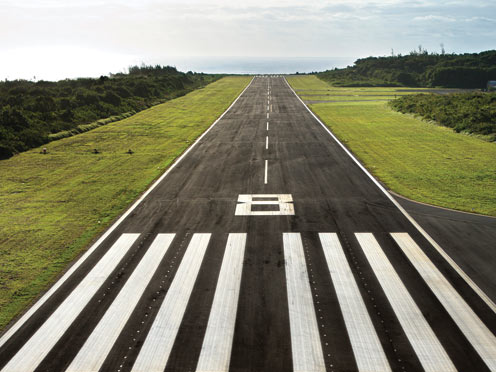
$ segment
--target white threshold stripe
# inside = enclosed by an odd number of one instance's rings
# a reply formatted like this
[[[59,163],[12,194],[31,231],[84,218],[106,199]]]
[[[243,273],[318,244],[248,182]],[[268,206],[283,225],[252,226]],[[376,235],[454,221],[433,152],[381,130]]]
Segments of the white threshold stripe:
[[[415,242],[408,233],[391,233],[391,235],[437,298],[447,311],[465,336],[491,371],[496,371],[496,338],[458,293]]]
[[[325,372],[326,370],[316,315],[313,302],[306,265],[301,237],[299,233],[283,233],[283,240],[285,264],[291,339],[293,366],[293,372]]]
[[[356,237],[384,292],[422,366],[426,372],[449,372],[456,371],[455,367],[413,299],[385,254],[374,237],[372,233],[355,233]]]
[[[266,138],[266,147],[265,147],[267,151],[268,147],[268,141],[269,139],[267,135]]]
[[[157,371],[164,371],[191,294],[206,251],[211,234],[194,234],[181,262],[176,274],[148,334],[133,366],[132,371],[150,372]]]
[[[119,238],[80,283],[45,322],[23,346],[1,371],[33,371],[42,361],[75,320],[80,313],[118,265],[121,260],[141,234],[122,234]]]
[[[219,276],[206,331],[202,346],[200,355],[196,370],[198,372],[216,371],[217,372],[227,372],[229,368],[239,295],[247,233],[234,233],[229,235]]]
[[[340,307],[345,323],[359,371],[376,372],[386,372],[391,371],[391,369],[366,307],[336,233],[318,233],[334,287],[336,291]]]
[[[74,359],[66,371],[76,372],[99,371],[105,360],[144,292],[174,238],[175,234],[158,234],[149,248],[113,302]]]
[[[264,180],[264,184],[267,184],[268,182],[268,160],[265,160],[265,169]]]
[[[201,140],[226,114],[237,102],[247,89],[253,84],[254,77],[236,99],[232,103],[203,134],[199,136],[191,146],[178,158],[171,164],[162,176],[154,182],[130,208],[100,237],[69,269],[30,309],[14,324],[4,333],[0,339],[0,348],[15,333],[21,328],[24,324],[60,287],[86,260],[100,245],[138,206],[163,180],[176,166]]]
[[[296,93],[286,80],[286,78],[284,78],[288,86],[296,97],[314,118],[345,152],[369,178],[373,182],[413,225],[450,265],[481,298],[492,311],[496,313],[496,305],[480,288],[459,266],[442,248],[416,221],[399,203],[374,177],[355,157],[346,147],[314,113],[310,109]]]

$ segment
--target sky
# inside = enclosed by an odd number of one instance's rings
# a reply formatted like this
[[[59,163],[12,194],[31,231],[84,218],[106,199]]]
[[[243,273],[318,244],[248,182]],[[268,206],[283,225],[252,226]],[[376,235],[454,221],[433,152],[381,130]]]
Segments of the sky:
[[[442,43],[447,53],[478,52],[496,48],[496,0],[305,0],[160,0],[0,0],[0,79],[38,79],[53,80],[76,77],[105,75],[111,72],[125,72],[127,67],[140,63],[174,65],[180,69],[212,69],[212,65],[232,61],[223,67],[233,70],[236,61],[255,60],[271,61],[272,68],[280,61],[298,58],[328,60],[329,68],[345,66],[360,57],[406,54],[420,46],[430,52],[440,52]]]

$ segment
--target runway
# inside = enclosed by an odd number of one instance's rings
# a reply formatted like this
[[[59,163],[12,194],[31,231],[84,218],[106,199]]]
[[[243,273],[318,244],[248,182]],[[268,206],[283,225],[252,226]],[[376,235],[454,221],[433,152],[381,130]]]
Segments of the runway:
[[[0,338],[0,370],[5,371],[265,371],[269,372],[372,371],[496,371],[496,320],[493,303],[464,272],[456,268],[429,240],[328,133],[299,100],[283,77],[255,77],[234,104],[165,175],[103,236],[43,298]]]

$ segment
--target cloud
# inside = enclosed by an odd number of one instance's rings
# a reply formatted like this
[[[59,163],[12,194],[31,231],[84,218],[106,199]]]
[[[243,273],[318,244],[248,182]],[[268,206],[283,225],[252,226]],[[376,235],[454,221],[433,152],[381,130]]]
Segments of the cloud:
[[[457,20],[456,18],[447,16],[432,15],[428,15],[426,16],[422,16],[414,17],[413,20],[416,21],[426,21],[430,22],[433,21],[452,22],[456,22]]]

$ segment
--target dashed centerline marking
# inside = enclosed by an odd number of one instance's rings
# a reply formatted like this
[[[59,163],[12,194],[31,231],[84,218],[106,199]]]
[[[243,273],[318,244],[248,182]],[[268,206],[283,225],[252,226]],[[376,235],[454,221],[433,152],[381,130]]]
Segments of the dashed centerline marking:
[[[265,160],[265,171],[264,180],[264,184],[267,184],[268,182],[268,160]]]
[[[266,138],[266,147],[265,147],[267,151],[268,147],[268,141],[269,139],[267,135]]]
[[[269,131],[269,123],[267,120],[267,123],[266,130]]]

